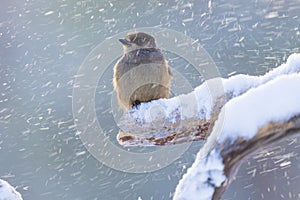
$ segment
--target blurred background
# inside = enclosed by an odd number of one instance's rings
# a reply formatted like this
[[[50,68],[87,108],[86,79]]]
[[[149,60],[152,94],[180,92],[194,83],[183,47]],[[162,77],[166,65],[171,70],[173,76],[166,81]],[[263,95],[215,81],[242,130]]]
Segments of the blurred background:
[[[81,1],[61,0],[2,0],[0,8],[0,177],[15,186],[25,199],[36,200],[53,200],[72,199],[76,200],[155,199],[171,199],[178,182],[191,164],[203,142],[194,142],[188,151],[168,167],[151,173],[141,174],[133,174],[116,171],[100,163],[87,152],[76,134],[72,113],[72,90],[77,71],[88,53],[106,38],[126,30],[142,27],[158,27],[167,28],[182,32],[200,42],[216,63],[223,77],[241,73],[255,75],[260,75],[283,63],[290,54],[300,51],[300,0],[250,0],[246,1],[232,0],[157,1],[152,0],[144,1],[115,0],[107,1],[85,0]],[[298,137],[289,139],[254,155],[243,164],[233,183],[226,192],[222,199],[300,199],[300,142]],[[118,131],[110,111],[110,105],[101,102],[110,102],[112,91],[112,65],[100,80],[97,88],[95,108],[100,122],[106,125],[105,131],[113,141]],[[195,73],[195,69],[180,57],[166,52],[170,65],[184,75],[194,88],[203,81],[200,74]]]

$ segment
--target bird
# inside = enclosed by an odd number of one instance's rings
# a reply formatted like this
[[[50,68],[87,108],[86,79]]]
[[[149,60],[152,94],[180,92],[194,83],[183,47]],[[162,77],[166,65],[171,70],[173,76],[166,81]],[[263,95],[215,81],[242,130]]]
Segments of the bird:
[[[162,98],[169,98],[170,93],[171,71],[167,61],[161,51],[156,45],[155,38],[147,33],[141,32],[135,32],[133,33],[128,33],[123,39],[119,39],[123,47],[123,54],[114,66],[113,83],[114,88],[117,94],[118,102],[121,107],[126,110],[134,107],[138,107],[139,104],[143,102],[150,102],[150,101]]]

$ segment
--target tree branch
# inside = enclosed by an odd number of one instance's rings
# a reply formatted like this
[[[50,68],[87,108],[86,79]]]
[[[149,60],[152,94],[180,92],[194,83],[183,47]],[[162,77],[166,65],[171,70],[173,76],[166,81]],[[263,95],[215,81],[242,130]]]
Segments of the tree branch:
[[[220,187],[215,188],[213,196],[213,200],[217,200],[221,198],[222,195],[230,184],[231,181],[237,172],[239,167],[243,162],[246,158],[250,156],[264,148],[275,145],[283,140],[296,135],[300,133],[300,114],[283,123],[277,122],[271,122],[261,128],[257,133],[253,139],[249,140],[237,139],[234,143],[230,145],[225,143],[217,147],[221,153],[220,152],[225,167],[224,171],[227,181],[223,183]]]
[[[204,146],[198,154],[194,163],[178,184],[175,194],[174,199],[178,200],[187,199],[220,199],[222,194],[231,182],[233,177],[244,159],[260,149],[277,143],[286,138],[296,134],[300,134],[300,103],[299,105],[300,93],[298,87],[300,84],[300,74],[294,74],[290,75],[283,75],[265,84],[227,102],[221,110],[218,119],[215,121],[213,129]],[[200,198],[203,193],[207,194],[204,198]],[[184,198],[192,193],[193,197]],[[194,184],[198,187],[193,188]]]
[[[284,75],[298,73],[300,70],[300,54],[293,54],[288,59],[286,64],[283,64],[263,76],[258,76],[238,75],[225,79],[217,78],[206,81],[192,92],[186,95],[182,95],[169,99],[162,99],[142,104],[139,109],[132,109],[123,116],[118,124],[120,131],[118,136],[118,140],[121,145],[128,146],[166,145],[175,144],[191,141],[204,140],[208,137],[210,133],[222,107],[230,100],[242,95],[251,89],[253,89],[265,84],[271,80]]]
[[[257,77],[242,75],[235,76],[228,79],[216,79],[208,80],[189,94],[180,96],[170,99],[162,99],[141,105],[139,109],[134,109],[125,114],[119,124],[121,130],[118,137],[119,142],[124,145],[137,145],[141,146],[156,145],[168,145],[197,140],[208,140],[199,152],[195,161],[180,181],[176,189],[174,197],[175,200],[194,199],[220,199],[222,195],[231,182],[240,165],[244,159],[260,149],[277,143],[286,138],[300,133],[300,92],[299,88],[300,82],[300,54],[293,54],[288,58],[287,63],[282,65],[263,76]]]

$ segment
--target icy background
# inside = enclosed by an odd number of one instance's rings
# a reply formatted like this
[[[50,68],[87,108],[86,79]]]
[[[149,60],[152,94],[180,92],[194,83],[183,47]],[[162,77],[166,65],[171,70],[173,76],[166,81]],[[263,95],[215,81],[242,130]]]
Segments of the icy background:
[[[77,200],[104,199],[108,200],[121,199],[171,199],[178,182],[192,162],[200,144],[195,142],[183,156],[171,165],[159,171],[145,174],[127,174],[110,169],[95,160],[84,148],[77,136],[72,116],[72,88],[75,74],[83,60],[92,49],[107,37],[135,27],[158,26],[184,32],[201,43],[214,59],[223,77],[238,73],[245,73],[253,75],[263,74],[271,68],[283,63],[291,53],[300,51],[300,4],[299,0],[258,1],[254,0],[244,1],[235,0],[205,1],[128,1],[77,1],[66,0],[58,1],[36,0],[2,0],[0,9],[0,177],[15,186],[25,199],[36,200],[51,200],[72,199]],[[293,138],[256,155],[242,166],[236,180],[225,194],[224,199],[299,199],[300,183],[300,164],[299,159],[300,145],[299,138]],[[100,121],[107,126],[107,134],[116,134],[116,128],[111,116],[106,117],[110,111],[108,105],[102,102],[110,102],[112,69],[107,71],[98,86],[96,97],[99,103],[95,105]],[[194,73],[194,69],[178,57],[168,54],[170,64],[188,78],[193,86],[199,85],[202,80],[199,74]]]

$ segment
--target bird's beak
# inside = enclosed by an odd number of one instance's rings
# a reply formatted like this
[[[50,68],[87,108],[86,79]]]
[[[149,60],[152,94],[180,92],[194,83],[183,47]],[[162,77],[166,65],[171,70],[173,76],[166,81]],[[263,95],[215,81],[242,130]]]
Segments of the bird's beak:
[[[123,45],[127,46],[131,46],[131,42],[125,39],[119,39],[119,40]]]

